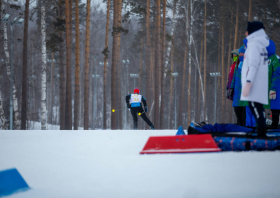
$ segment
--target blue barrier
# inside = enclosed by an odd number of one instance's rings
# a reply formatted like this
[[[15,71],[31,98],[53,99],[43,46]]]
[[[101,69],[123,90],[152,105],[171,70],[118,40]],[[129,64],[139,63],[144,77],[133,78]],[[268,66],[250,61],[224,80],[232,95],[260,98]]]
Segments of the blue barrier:
[[[25,181],[17,170],[18,169],[12,168],[14,169],[3,170],[5,171],[0,171],[0,196],[7,195],[9,195],[16,192],[20,190],[28,190],[29,188],[28,184]]]

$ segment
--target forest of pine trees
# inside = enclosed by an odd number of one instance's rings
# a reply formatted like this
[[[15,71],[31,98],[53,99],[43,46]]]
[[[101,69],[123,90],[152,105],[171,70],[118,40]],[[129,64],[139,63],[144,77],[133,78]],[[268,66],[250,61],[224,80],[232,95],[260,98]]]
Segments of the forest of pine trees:
[[[230,52],[242,46],[248,21],[263,21],[267,35],[276,43],[276,54],[280,54],[280,0],[258,0],[151,0],[37,0],[0,0],[0,129],[10,129],[10,95],[12,86],[13,116],[13,129],[32,129],[34,122],[40,122],[42,130],[50,129],[50,125],[59,125],[61,130],[81,129],[131,129],[133,124],[130,112],[126,109],[125,96],[133,92],[134,85],[140,89],[140,94],[146,98],[148,105],[148,116],[155,125],[155,129],[173,129],[180,126],[187,128],[191,121],[203,121],[214,122],[214,78],[210,78],[209,72],[220,72],[217,88],[217,123],[236,123],[236,118],[232,109],[232,104],[225,96],[228,74],[231,63]],[[23,25],[13,25],[3,20],[6,14],[10,14],[8,21],[12,21],[15,17],[24,19]],[[140,118],[138,128],[143,129],[148,127]],[[139,78],[131,78],[129,74],[138,74]],[[97,98],[94,103],[94,92]]]

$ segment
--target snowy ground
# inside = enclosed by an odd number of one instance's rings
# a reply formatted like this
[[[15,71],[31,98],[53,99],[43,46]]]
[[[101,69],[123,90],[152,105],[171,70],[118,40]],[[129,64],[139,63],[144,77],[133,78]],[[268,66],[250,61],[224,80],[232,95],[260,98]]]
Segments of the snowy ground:
[[[145,130],[117,131],[110,130],[102,131],[29,131],[0,131],[0,170],[10,169],[15,166],[32,189],[28,191],[15,194],[8,197],[39,198],[52,198],[77,197],[86,198],[90,197],[99,198],[207,198],[215,197],[230,198],[247,198],[280,197],[280,152],[231,152],[200,154],[175,154],[139,155],[149,136],[164,135],[175,135],[176,131]]]

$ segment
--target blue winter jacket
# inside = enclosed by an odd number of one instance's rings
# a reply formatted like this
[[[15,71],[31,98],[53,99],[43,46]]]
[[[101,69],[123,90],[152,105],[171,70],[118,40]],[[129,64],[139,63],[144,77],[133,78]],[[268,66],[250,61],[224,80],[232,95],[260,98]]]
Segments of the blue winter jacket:
[[[270,100],[270,109],[276,110],[280,110],[280,75],[280,69],[279,64],[277,67],[277,64],[273,64],[272,72],[271,85],[271,90],[276,90],[276,99],[274,100]],[[270,45],[267,47],[268,55],[269,58],[276,53],[276,48],[275,44],[271,39],[270,41]],[[270,62],[269,63],[270,65]]]
[[[247,106],[248,104],[248,102],[240,100],[242,87],[241,80],[241,73],[243,62],[244,61],[241,61],[238,66],[237,68],[236,66],[234,73],[232,81],[230,88],[232,88],[234,89],[233,100],[232,106],[234,107]]]

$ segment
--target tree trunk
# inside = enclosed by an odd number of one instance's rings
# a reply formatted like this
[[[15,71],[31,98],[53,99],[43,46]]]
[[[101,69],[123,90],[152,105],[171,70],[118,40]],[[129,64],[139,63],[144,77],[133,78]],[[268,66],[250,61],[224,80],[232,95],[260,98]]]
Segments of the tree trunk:
[[[193,103],[191,106],[191,76],[192,78],[191,68],[192,62],[191,64],[192,53],[191,49],[192,35],[192,15],[193,5],[192,0],[190,0],[189,3],[189,20],[188,18],[189,26],[189,30],[190,28],[189,35],[189,47],[188,52],[189,52],[188,56],[189,60],[189,74],[188,91],[188,126],[189,126],[192,120],[191,113],[191,109],[193,105]]]
[[[118,56],[117,54],[118,60],[117,59],[118,69],[119,67],[118,72],[118,80],[119,90],[118,88],[119,94],[118,92],[119,98],[119,108],[120,110],[123,106],[122,105],[124,101],[123,102],[123,98],[121,94],[122,89],[120,88],[122,87],[121,84],[122,84],[121,81],[121,73],[122,67],[121,67],[122,65],[120,60],[121,54],[120,44],[121,42],[121,33],[118,38],[117,36],[118,42]],[[124,111],[119,111],[119,129],[122,129],[122,117],[123,119],[122,112]],[[118,3],[119,6],[118,10],[119,8],[120,14],[118,16],[118,20],[120,24],[120,28],[121,26],[121,17],[122,5],[122,1],[119,5]]]
[[[88,130],[89,128],[89,54],[90,36],[90,8],[91,0],[87,0],[86,23],[86,29],[85,54],[85,82],[84,87],[85,85],[84,92],[84,130]]]
[[[206,94],[207,80],[206,75],[207,77],[207,70],[206,66],[207,60],[206,52],[207,48],[207,35],[206,37],[207,33],[206,29],[207,27],[207,20],[206,22],[207,17],[207,13],[206,10],[207,12],[206,0],[205,1],[204,22],[204,98],[205,96],[203,105],[204,109],[204,118],[205,120],[209,119],[207,117],[207,108],[205,103],[206,99]]]
[[[152,70],[151,63],[151,43],[150,26],[150,0],[147,0],[146,17],[145,21],[146,23],[146,94],[145,96],[147,99],[148,110],[151,112],[152,98],[154,98],[150,96],[152,96],[151,85],[151,68]]]
[[[188,39],[186,35],[186,39],[185,48],[184,56],[183,71],[183,76],[182,85],[180,101],[179,106],[180,107],[179,110],[179,126],[182,126],[183,124],[183,118],[182,114],[184,109],[185,111],[185,105],[184,101],[185,95],[186,76],[187,60],[188,43]],[[186,32],[187,35],[187,33],[187,29],[186,28]]]
[[[107,103],[106,88],[107,79],[106,81],[107,73],[107,65],[108,55],[107,53],[104,57],[104,67],[103,84],[103,128],[106,129],[107,129],[106,123],[107,115],[106,107]],[[110,0],[108,0],[107,5],[107,15],[106,28],[105,45],[105,50],[108,50],[108,42],[109,28],[110,10]]]
[[[197,85],[199,77],[198,79],[198,73],[196,68],[194,68],[194,87],[193,91],[194,97],[192,97],[192,101],[194,105],[193,106],[192,114],[191,114],[193,122],[194,120],[195,122],[197,113],[198,105],[198,100],[197,102],[198,96],[198,87]]]
[[[65,108],[66,94],[65,87],[66,89],[65,74],[65,68],[63,56],[64,52],[64,45],[62,41],[59,46],[60,72],[59,76],[60,86],[60,110],[59,114],[60,126],[60,130],[65,130]],[[60,20],[63,20],[63,12],[64,0],[60,0],[59,2],[60,6]],[[59,31],[61,32],[59,33],[62,40],[64,34],[63,31]]]
[[[71,18],[70,14],[72,9],[72,0],[66,0],[65,3],[65,13],[66,33],[66,99],[65,118],[65,129],[68,130],[72,130],[72,107],[71,80]]]
[[[27,75],[27,54],[28,48],[27,50],[28,34],[28,30],[29,12],[29,0],[26,0],[25,6],[24,31],[23,50],[23,66],[22,89],[22,95],[21,121],[21,128],[22,130],[26,130],[27,111],[27,107],[26,109],[27,103],[27,80],[28,82]]]
[[[198,110],[197,108],[198,116],[198,121],[201,121],[202,117],[201,116],[201,108],[202,110],[201,105],[201,85],[202,84],[198,83],[199,84],[198,91]],[[200,71],[202,67],[203,51],[203,29],[202,32],[201,40],[200,53],[200,57],[198,70]]]
[[[4,48],[5,60],[7,75],[10,81],[11,81],[11,73],[10,58],[10,54],[8,48],[8,44],[7,27],[7,23],[4,23],[3,26],[4,32]],[[13,103],[14,119],[15,129],[20,130],[21,127],[20,123],[20,119],[18,103],[16,95],[17,93],[15,85],[15,79],[13,79]],[[4,6],[2,3],[2,7],[4,10]]]
[[[276,18],[274,14],[273,28],[273,42],[275,39],[275,28],[276,30],[275,26],[276,22]]]
[[[224,45],[225,43],[224,32],[225,30],[224,25],[225,25],[223,21],[222,23],[222,30],[221,35],[222,39],[221,52],[221,61],[222,73],[221,77],[222,79],[221,94],[220,92],[221,97],[220,97],[222,101],[222,108],[220,112],[221,112],[221,118],[220,122],[224,123],[225,121],[225,115],[224,115],[226,111],[225,100],[226,98],[224,94],[226,89],[225,87],[226,83],[226,75],[227,77],[225,70],[224,53],[225,49]]]
[[[227,76],[229,75],[230,65],[230,61],[231,57],[230,53],[231,53],[232,32],[230,31],[229,47],[228,52],[227,70],[226,75],[227,73],[226,77]],[[231,101],[227,99],[226,102],[226,108],[227,106],[226,113],[226,123],[230,123],[231,121]],[[231,12],[231,16],[233,16],[232,14]]]
[[[249,8],[248,21],[252,21],[251,22],[253,21],[252,14],[252,0],[249,0]]]
[[[4,110],[3,105],[2,93],[0,89],[0,118],[1,122],[0,129],[5,130],[6,130],[6,123],[5,114]],[[2,27],[2,13],[3,7],[2,0],[0,0],[0,27]],[[0,33],[0,37],[2,37],[2,32],[3,34],[2,30]],[[0,88],[1,86],[1,77],[0,79]],[[2,69],[1,72],[2,74]]]
[[[143,69],[142,68],[143,54],[143,39],[142,37],[141,42],[140,54],[140,58],[139,73],[139,84],[138,87],[140,91],[141,89],[141,83],[143,71],[142,72]],[[126,92],[125,94],[127,94]]]
[[[170,60],[171,61],[170,80],[170,88],[169,103],[169,129],[171,129],[172,125],[172,110],[171,110],[173,102],[173,91],[174,85],[173,87],[174,81],[174,76],[173,78],[172,74],[174,71],[173,57],[174,55],[174,42],[172,45]]]
[[[117,56],[121,55],[118,53],[120,50],[120,32],[118,31],[118,27],[121,27],[121,14],[122,8],[121,10],[122,4],[122,0],[114,0],[114,8],[113,35],[113,53],[112,62],[111,89],[111,108],[115,110],[117,106],[118,108],[118,97],[117,99],[119,86],[118,85],[118,67],[120,58]],[[118,128],[118,124],[117,120],[118,112],[111,114],[111,129],[116,129]]]
[[[155,32],[156,32],[153,28],[152,32],[152,36],[153,40],[152,38],[151,53],[151,67],[150,71],[151,71],[150,79],[152,91],[151,94],[151,102],[152,102],[150,110],[150,115],[152,118],[152,120],[155,120],[155,112],[154,108],[155,104],[155,74],[154,76],[155,72],[155,38],[154,40],[155,36]]]
[[[221,73],[220,69],[221,67],[221,52],[222,54],[221,49],[221,31],[222,27],[220,19],[219,22],[219,28],[218,45],[218,56],[216,72],[220,72]],[[220,102],[221,98],[220,95],[221,85],[220,76],[217,80],[217,97],[216,95],[217,99],[216,104],[221,104]],[[221,108],[220,106],[222,105],[217,105],[216,107],[216,118],[217,118],[216,122],[219,122],[220,116],[219,118],[220,114],[219,113]],[[214,113],[215,111],[215,110],[213,111]],[[215,81],[215,78],[214,79]]]
[[[42,53],[42,72],[41,97],[41,130],[45,130],[47,129],[46,122],[47,118],[46,113],[46,75],[46,36],[45,17],[45,7],[44,2],[42,2],[41,11],[41,26],[42,44],[42,49],[41,47]]]
[[[159,105],[159,101],[160,83],[161,66],[160,64],[161,60],[160,59],[160,18],[161,14],[160,10],[161,0],[156,0],[156,40],[155,64],[155,104],[155,127],[160,128],[159,118],[160,112]]]
[[[165,114],[164,110],[166,106],[165,105],[165,96],[164,92],[165,84],[165,76],[164,78],[165,70],[165,43],[166,25],[166,1],[168,0],[163,0],[163,24],[162,41],[162,59],[160,68],[161,67],[162,67],[161,72],[161,95],[160,116],[160,129],[163,129],[164,122],[164,118]]]
[[[239,11],[239,0],[237,0],[236,16],[235,31],[234,45],[234,49],[238,48],[237,47],[238,32],[238,28],[239,18],[238,19],[239,15],[238,13]]]
[[[78,130],[79,122],[79,116],[80,96],[80,55],[80,45],[79,18],[79,0],[75,0],[75,28],[76,36],[75,41],[76,39],[75,50],[75,94],[74,113],[74,130]]]
[[[2,92],[0,90],[0,121],[1,119],[0,128],[2,130],[6,130],[6,123],[5,114],[3,106]]]
[[[188,42],[189,30],[189,11],[188,9],[190,5],[188,4],[186,8],[186,4],[184,8],[185,14],[185,36],[186,40],[185,47],[184,55],[183,72],[183,77],[182,84],[181,95],[179,105],[179,126],[182,126],[183,124],[183,115],[182,117],[183,110],[185,110],[184,100],[185,96],[185,92],[186,76],[187,60],[188,52],[188,48],[189,40]],[[191,117],[188,117],[188,121],[189,119]]]
[[[54,66],[54,60],[53,62],[54,58],[54,52],[52,52],[52,56],[51,61],[52,59],[51,66],[52,64],[51,68],[52,72],[51,70],[51,92],[50,107],[50,124],[54,124],[52,123],[53,105],[53,82]]]
[[[169,41],[167,49],[167,54],[166,60],[165,62],[167,68],[168,64],[168,61],[170,61],[170,83],[169,108],[169,114],[168,118],[169,118],[168,124],[168,128],[172,129],[171,128],[172,120],[172,110],[171,110],[173,99],[173,89],[174,77],[173,79],[172,74],[174,71],[173,63],[174,49],[174,34],[176,27],[176,26],[178,23],[176,21],[177,12],[176,5],[176,1],[174,1],[173,4],[173,15],[172,20],[171,37],[171,41]],[[178,5],[180,5],[180,0],[178,1]],[[180,122],[180,117],[179,120]]]
[[[117,54],[118,60],[117,59],[118,71],[118,75],[117,73],[118,77],[117,79],[118,85],[118,109],[122,109],[123,99],[121,92],[122,90],[122,84],[121,80],[122,76],[121,77],[122,64],[120,62],[120,58],[121,54],[119,50],[118,52],[118,56]],[[118,129],[122,129],[122,111],[118,111],[117,114],[118,112]],[[120,36],[119,38],[121,38]]]
[[[173,37],[175,29],[175,28],[177,24],[176,20],[177,14],[176,4],[179,5],[181,0],[178,0],[178,3],[177,1],[173,1],[173,13],[171,23],[171,31],[170,35],[172,39],[169,41],[168,41],[167,45],[167,49],[165,61],[165,66],[167,69],[171,56],[171,52],[173,40],[174,39]]]

